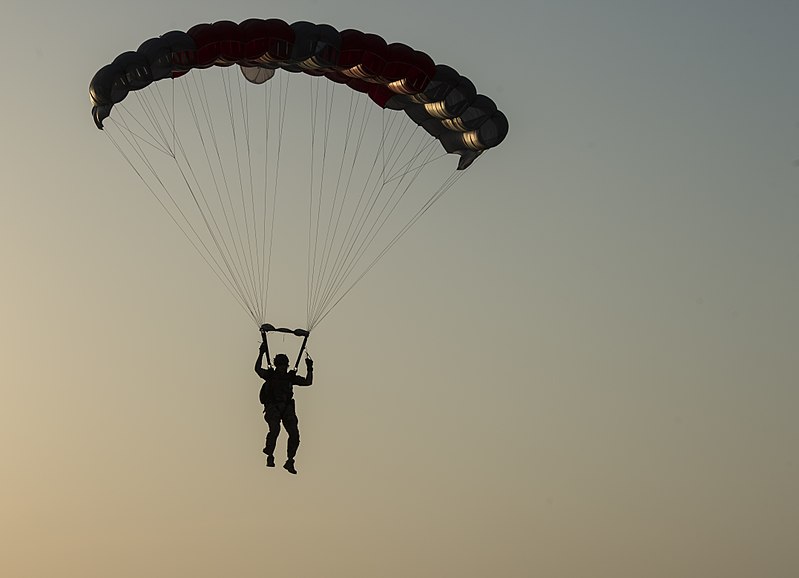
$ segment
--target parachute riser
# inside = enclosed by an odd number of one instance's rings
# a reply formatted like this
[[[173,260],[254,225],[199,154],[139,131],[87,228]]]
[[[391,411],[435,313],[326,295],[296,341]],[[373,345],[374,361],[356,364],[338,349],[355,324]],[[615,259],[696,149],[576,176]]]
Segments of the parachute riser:
[[[268,346],[267,336],[268,332],[288,333],[303,338],[300,350],[295,362],[293,370],[296,371],[303,354],[305,352],[307,343],[310,333],[308,330],[300,329],[292,329],[281,327],[275,327],[269,323],[261,325],[260,330],[268,361],[268,367],[272,367],[271,359]]]
[[[296,371],[300,362],[302,355],[304,352],[306,348],[307,341],[310,334],[308,333],[307,333],[304,338],[298,355],[295,362],[293,370]]]
[[[272,368],[271,358],[268,346],[268,342],[267,338],[266,331],[262,329],[261,332],[262,337],[262,341],[264,345],[265,353],[267,360],[267,367]]]

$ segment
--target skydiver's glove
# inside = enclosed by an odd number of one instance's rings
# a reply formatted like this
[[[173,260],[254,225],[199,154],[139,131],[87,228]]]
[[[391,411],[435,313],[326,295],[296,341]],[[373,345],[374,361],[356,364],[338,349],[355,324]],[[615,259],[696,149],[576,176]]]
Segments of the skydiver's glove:
[[[308,371],[313,371],[313,360],[309,357],[308,356],[305,360],[306,367]]]
[[[266,342],[261,342],[259,349],[261,353],[266,353],[267,349],[267,345]]]

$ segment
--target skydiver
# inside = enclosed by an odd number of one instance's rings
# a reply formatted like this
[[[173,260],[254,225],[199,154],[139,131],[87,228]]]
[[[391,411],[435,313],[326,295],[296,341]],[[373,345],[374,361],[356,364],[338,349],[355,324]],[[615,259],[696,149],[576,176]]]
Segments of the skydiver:
[[[289,358],[281,353],[274,356],[274,368],[263,369],[262,365],[263,357],[267,350],[267,344],[262,342],[254,370],[264,381],[260,393],[260,400],[264,407],[264,418],[269,427],[263,452],[267,457],[267,467],[275,467],[274,452],[282,422],[288,434],[287,447],[287,460],[283,467],[292,474],[297,474],[294,460],[300,441],[298,422],[293,394],[293,385],[310,386],[313,382],[313,360],[309,357],[305,358],[307,377],[297,375],[296,369],[289,371]]]

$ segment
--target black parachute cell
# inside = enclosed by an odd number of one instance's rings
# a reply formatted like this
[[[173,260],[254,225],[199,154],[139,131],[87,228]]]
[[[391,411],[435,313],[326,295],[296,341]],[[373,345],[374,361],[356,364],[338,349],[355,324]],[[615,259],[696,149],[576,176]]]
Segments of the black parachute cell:
[[[485,148],[493,148],[497,146],[504,140],[508,133],[509,129],[509,123],[505,114],[497,110],[486,122],[482,123],[477,130],[479,141],[485,145]]]
[[[172,68],[172,52],[171,43],[166,39],[162,37],[152,38],[145,42],[136,50],[146,58],[149,64],[151,77],[155,80],[159,80],[167,78],[171,76]]]
[[[497,110],[497,106],[491,99],[484,95],[477,95],[471,105],[457,117],[443,120],[442,124],[449,130],[464,132],[477,129],[493,115]]]
[[[443,100],[447,95],[460,81],[461,75],[450,66],[438,64],[435,68],[435,75],[423,92],[410,97],[413,102],[420,103],[428,103]]]
[[[121,67],[121,73],[124,77],[123,81],[128,90],[139,90],[150,84],[153,80],[150,64],[147,58],[142,54],[137,51],[132,51],[124,53],[115,59],[114,63]]]
[[[459,81],[447,94],[442,100],[428,103],[423,105],[430,115],[440,119],[453,118],[458,116],[469,107],[476,97],[477,93],[475,86],[468,78],[461,76]]]
[[[151,75],[154,81],[171,77],[177,63],[173,55],[195,50],[196,46],[193,39],[186,32],[173,31],[156,38],[151,38],[145,42],[136,50],[146,58],[149,64]]]
[[[291,72],[312,72],[316,70],[323,69],[334,64],[337,58],[341,40],[338,31],[331,26],[314,24],[310,22],[300,21],[290,25],[294,32],[295,38],[290,57],[290,63],[282,67]]]
[[[444,134],[439,139],[447,152],[452,153],[460,153],[467,150],[480,151],[495,147],[503,141],[508,131],[508,120],[502,112],[498,111],[475,130],[464,132],[455,132],[451,131]]]
[[[90,82],[89,93],[91,102],[94,106],[113,105],[115,101],[114,96],[114,83],[119,78],[121,71],[121,67],[116,64],[109,64],[99,69]]]
[[[124,75],[125,67],[120,63],[116,61],[98,70],[90,84],[90,98],[93,105],[92,113],[96,126],[101,129],[103,120],[108,117],[113,106],[123,100],[130,91]]]

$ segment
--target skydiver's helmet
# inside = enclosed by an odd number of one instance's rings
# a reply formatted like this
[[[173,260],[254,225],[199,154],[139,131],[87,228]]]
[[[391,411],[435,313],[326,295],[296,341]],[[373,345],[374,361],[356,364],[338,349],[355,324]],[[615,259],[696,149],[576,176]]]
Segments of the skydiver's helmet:
[[[289,359],[287,355],[281,353],[274,356],[274,365],[277,367],[283,367],[288,368],[289,364]]]

